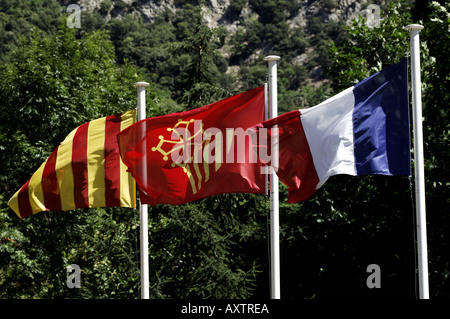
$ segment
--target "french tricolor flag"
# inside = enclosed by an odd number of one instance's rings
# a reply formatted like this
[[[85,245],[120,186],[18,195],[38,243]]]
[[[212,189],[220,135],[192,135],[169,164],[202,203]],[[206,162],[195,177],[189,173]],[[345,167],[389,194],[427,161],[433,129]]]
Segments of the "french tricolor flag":
[[[411,175],[409,110],[407,72],[407,58],[385,69],[334,96],[318,105],[307,109],[296,110],[264,122],[258,125],[259,133],[263,127],[271,134],[270,128],[278,128],[279,165],[275,169],[281,181],[289,187],[289,202],[297,202],[309,199],[327,180],[330,176],[341,174],[360,176],[376,174],[389,175]]]

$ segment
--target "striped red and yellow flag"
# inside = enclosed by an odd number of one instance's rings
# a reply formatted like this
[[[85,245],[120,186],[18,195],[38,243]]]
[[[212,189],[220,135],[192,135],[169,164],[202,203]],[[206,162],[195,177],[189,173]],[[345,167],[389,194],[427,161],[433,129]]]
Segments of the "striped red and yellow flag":
[[[100,207],[135,207],[135,182],[130,173],[126,172],[127,168],[123,163],[120,157],[117,140],[117,134],[135,122],[136,118],[136,109],[122,114],[113,115],[91,121],[80,126],[70,133],[66,138],[23,186],[12,197],[9,202],[10,206],[21,219],[42,211],[65,211],[79,208]]]

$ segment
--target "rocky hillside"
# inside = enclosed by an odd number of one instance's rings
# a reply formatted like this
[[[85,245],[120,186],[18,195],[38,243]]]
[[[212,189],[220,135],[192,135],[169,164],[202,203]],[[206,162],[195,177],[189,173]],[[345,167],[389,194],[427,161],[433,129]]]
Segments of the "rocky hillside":
[[[365,14],[367,6],[374,1],[338,0],[261,1],[249,0],[207,0],[205,4],[205,12],[204,16],[209,27],[214,28],[221,27],[226,30],[227,40],[220,50],[223,56],[228,60],[229,64],[227,73],[237,74],[243,61],[250,61],[263,54],[271,54],[274,46],[263,42],[265,38],[260,36],[261,45],[238,59],[233,59],[232,55],[235,50],[231,41],[234,37],[236,43],[236,34],[242,33],[240,46],[246,46],[246,30],[254,21],[258,21],[265,25],[270,23],[279,25],[280,17],[270,16],[274,10],[269,6],[285,3],[283,7],[284,11],[283,23],[287,24],[288,28],[285,38],[290,38],[296,34],[302,34],[305,39],[302,49],[287,57],[292,64],[305,66],[307,73],[307,82],[317,87],[327,80],[323,70],[327,63],[326,59],[326,48],[331,41],[338,40],[343,31],[342,25],[350,23],[352,19]],[[152,23],[163,12],[169,12],[174,15],[178,15],[188,1],[182,0],[154,0],[150,1],[134,0],[78,0],[82,11],[97,12],[107,21],[114,19],[122,19],[129,14],[141,17],[144,23]],[[382,6],[385,1],[376,1]]]
[[[376,2],[364,0],[360,1],[354,0],[316,0],[302,1],[299,0],[291,2],[296,2],[301,5],[298,11],[294,16],[288,18],[290,24],[294,27],[299,27],[306,28],[313,17],[318,17],[324,21],[349,21],[359,15],[370,4]],[[82,10],[93,11],[100,10],[106,19],[119,18],[130,12],[141,15],[144,21],[153,22],[157,15],[166,10],[176,13],[186,1],[180,0],[158,0],[154,1],[120,0],[79,0],[79,4]],[[210,0],[206,2],[208,9],[205,16],[210,27],[225,26],[229,32],[235,31],[240,25],[242,20],[251,19],[258,15],[258,14],[251,10],[250,1],[240,0]]]

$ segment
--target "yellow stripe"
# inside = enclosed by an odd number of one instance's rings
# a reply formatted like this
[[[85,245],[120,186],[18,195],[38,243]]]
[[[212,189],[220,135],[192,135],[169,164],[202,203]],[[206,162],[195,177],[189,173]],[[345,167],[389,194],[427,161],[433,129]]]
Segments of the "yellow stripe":
[[[46,210],[44,203],[44,196],[41,181],[42,183],[42,176],[47,160],[46,160],[32,176],[30,180],[28,189],[29,199],[32,211],[32,215]]]
[[[199,190],[202,188],[202,175],[200,171],[198,163],[193,163],[194,169],[195,172],[198,180],[198,186],[197,186]]]
[[[187,174],[189,181],[190,182],[193,193],[193,194],[197,194],[197,190],[196,188],[195,181],[188,165],[187,164],[184,168],[183,166],[183,171]]]
[[[120,158],[120,178],[121,182],[120,189],[120,202],[122,207],[129,207],[136,208],[136,184],[134,179],[131,174],[127,172],[127,167]],[[133,124],[136,120],[136,110],[132,110],[122,114],[121,128],[120,129],[121,131]]]
[[[105,207],[105,163],[104,154],[105,132],[106,117],[104,117],[90,122],[88,130],[87,147],[87,157],[88,181],[89,207]]]
[[[18,216],[18,217],[22,219],[21,215],[20,214],[18,200],[18,195],[20,191],[20,188],[13,196],[9,201],[8,203],[11,208]]]
[[[202,174],[199,167],[198,163],[202,160],[201,156],[203,155],[201,151],[198,146],[195,146],[194,148],[193,163],[194,170],[196,174],[198,181],[198,189],[200,190],[202,187]]]
[[[61,204],[62,210],[72,210],[76,208],[75,204],[74,195],[74,186],[72,166],[72,153],[73,139],[77,129],[76,129],[71,132],[59,146],[56,160],[55,169],[60,191]]]
[[[120,188],[120,203],[121,207],[127,207],[136,208],[135,181],[131,174],[127,172],[127,167],[121,160],[120,165],[120,173],[121,183]]]
[[[209,157],[208,160],[204,160],[208,157],[205,156],[209,156],[210,152],[210,142],[206,140],[203,155],[203,166],[205,174],[205,184],[209,179]]]

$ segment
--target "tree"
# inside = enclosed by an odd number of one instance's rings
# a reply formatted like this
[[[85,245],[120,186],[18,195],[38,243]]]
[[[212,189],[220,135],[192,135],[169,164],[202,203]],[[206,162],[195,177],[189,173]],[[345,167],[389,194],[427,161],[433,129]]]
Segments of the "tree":
[[[443,240],[444,230],[450,224],[449,215],[445,208],[448,197],[448,183],[443,176],[448,176],[449,121],[444,105],[449,101],[448,84],[448,65],[444,62],[449,53],[448,39],[449,9],[448,2],[445,6],[433,1],[428,8],[429,15],[423,16],[424,30],[421,34],[421,59],[423,88],[425,165],[427,210],[434,213],[428,215],[428,240],[430,268],[430,292],[432,296],[444,296],[449,294],[445,284],[449,259],[443,251],[448,251],[448,241]],[[409,34],[402,28],[416,20],[407,11],[408,5],[401,1],[400,3],[390,5],[381,22],[380,28],[369,28],[363,20],[354,22],[347,32],[349,37],[331,48],[332,62],[329,72],[334,80],[334,89],[338,91],[350,86],[389,65],[399,61],[409,49]],[[386,185],[363,181],[357,190],[352,192],[354,199],[358,199],[362,190],[366,202],[375,201],[377,209],[368,207],[361,210],[363,216],[378,215],[378,219],[367,222],[359,219],[354,211],[346,209],[348,216],[354,216],[349,225],[357,225],[374,236],[381,231],[403,223],[410,225],[413,211],[407,193],[414,197],[413,190],[408,191],[408,181],[399,179],[386,181]],[[392,250],[391,254],[396,254],[404,249],[405,259],[410,261],[404,264],[404,268],[397,267],[395,276],[400,280],[405,273],[414,274],[414,260],[409,257],[413,248],[414,239],[406,231],[404,235],[389,239],[391,235],[385,237],[390,243],[384,244]],[[404,292],[396,284],[391,287],[392,293],[411,295],[414,291],[412,287]],[[388,187],[396,192],[396,196],[387,196],[382,187]],[[403,279],[405,285],[411,286],[411,276]],[[384,240],[380,238],[377,246],[383,245]],[[379,208],[380,202],[384,208],[386,215]],[[342,206],[333,205],[335,209],[343,210]],[[413,229],[411,224],[411,234]]]
[[[28,0],[21,1],[7,0],[0,0],[0,28],[2,31],[0,34],[0,51],[2,54],[0,57],[0,62],[6,62],[9,57],[11,52],[16,46],[19,36],[30,35],[30,31],[34,26],[46,33],[51,33],[56,31],[61,10],[59,4],[54,0],[48,1],[40,0],[36,1]]]
[[[55,35],[47,35],[36,29],[29,38],[23,38],[8,63],[1,66],[0,109],[2,116],[0,122],[0,159],[2,163],[0,170],[1,187],[0,192],[1,209],[0,216],[0,296],[4,298],[58,298],[71,296],[112,297],[116,294],[121,297],[136,297],[137,267],[134,254],[136,244],[134,214],[132,210],[122,209],[99,209],[64,212],[44,212],[23,221],[18,218],[7,205],[7,201],[30,177],[58,144],[77,126],[94,119],[135,108],[136,93],[132,83],[141,80],[140,71],[135,67],[127,64],[120,66],[115,61],[114,47],[105,32],[86,33],[78,38],[74,29],[67,28],[64,19]],[[84,278],[81,290],[69,290],[66,285],[66,266],[73,263],[80,264]],[[149,104],[156,107],[150,88]]]
[[[450,35],[448,31],[450,26],[450,4],[445,1],[432,1],[428,7],[429,16],[424,18],[424,29],[421,33],[421,38],[427,46],[421,50],[429,49],[429,56],[422,56],[422,76],[425,86],[423,92],[424,139],[427,208],[429,257],[430,261],[430,292],[431,296],[447,297],[450,292],[448,273],[450,262],[448,254],[449,247],[447,238],[450,221],[450,215],[446,207],[449,201],[449,186],[448,177],[450,173],[449,159],[450,135],[450,118],[446,109],[450,102],[450,94],[448,90],[450,82],[448,59],[450,52]]]
[[[261,57],[266,54],[282,55],[279,66],[280,112],[314,105],[404,57],[409,45],[409,36],[402,26],[423,19],[425,29],[421,32],[422,50],[427,205],[429,228],[431,295],[449,296],[448,273],[449,265],[447,231],[450,215],[444,210],[448,203],[449,123],[445,109],[448,104],[449,8],[445,1],[434,2],[425,8],[420,0],[412,6],[403,1],[386,9],[380,28],[371,29],[361,20],[343,32],[342,24],[323,21],[322,13],[334,10],[337,1],[321,1],[320,13],[308,15],[305,32],[289,27],[286,19],[296,16],[300,4],[283,0],[259,1],[231,1],[227,17],[237,21],[238,31],[225,42],[221,31],[208,28],[203,19],[202,6],[193,6],[182,0],[176,16],[168,10],[148,24],[131,10],[140,4],[115,6],[127,9],[123,19],[104,20],[100,15],[112,10],[111,1],[102,2],[100,12],[83,12],[81,31],[66,29],[64,21],[57,21],[61,9],[55,1],[20,1],[0,0],[0,49],[1,53],[0,80],[0,226],[0,298],[139,298],[138,241],[138,217],[136,211],[112,208],[42,213],[21,222],[7,206],[7,201],[72,129],[95,118],[134,108],[136,97],[132,82],[149,78],[152,84],[148,91],[148,116],[155,116],[204,105],[230,95],[237,85],[235,79],[226,74],[228,61],[217,52],[229,44],[229,63],[239,66],[239,86],[244,90],[263,84],[267,71]],[[286,205],[287,189],[281,185],[280,204],[282,275],[282,295],[292,299],[344,296],[414,296],[414,235],[412,193],[409,179],[378,176],[362,178],[334,175],[309,202]],[[268,298],[267,217],[267,199],[261,195],[226,194],[179,206],[159,205],[149,210],[151,298]],[[310,70],[327,65],[333,89],[304,85]],[[66,265],[77,263],[82,271],[81,289],[67,289]],[[380,266],[382,289],[368,289],[366,267],[374,262]],[[248,8],[258,15],[243,17]],[[331,38],[335,44],[327,57]],[[298,57],[307,55],[305,66]],[[313,53],[304,50],[314,45]],[[137,70],[132,63],[144,68]]]
[[[219,44],[218,39],[218,29],[211,29],[205,24],[203,14],[203,6],[200,5],[195,8],[193,27],[193,31],[186,36],[176,47],[176,50],[188,54],[190,58],[186,68],[180,77],[181,88],[184,92],[180,101],[186,105],[187,109],[191,109],[208,104],[223,97],[226,92],[219,86],[216,79],[219,77],[219,71],[215,62],[219,56],[216,50]]]
[[[151,239],[150,244],[151,296],[159,298],[247,298],[253,296],[261,265],[266,256],[260,254],[265,251],[265,228],[264,224],[265,218],[260,218],[265,212],[260,196],[247,194],[222,194],[190,203],[176,206],[162,205],[150,209],[149,216]],[[218,82],[220,61],[217,51],[217,30],[211,30],[203,20],[202,7],[192,8],[194,15],[194,23],[185,29],[185,38],[175,46],[178,53],[189,55],[189,61],[178,79],[185,91],[180,100],[187,110],[208,104],[230,93],[220,87]]]
[[[291,298],[332,298],[338,296],[361,297],[396,296],[414,297],[414,240],[413,231],[410,180],[406,177],[371,176],[362,178],[356,178],[344,175],[331,177],[311,200],[299,204],[281,205],[282,245],[282,256],[286,256],[284,272],[287,276],[282,278],[282,286],[292,293]],[[403,30],[403,26],[410,22],[409,14],[399,14],[403,11],[397,5],[390,8],[379,29],[371,29],[365,25],[364,21],[356,21],[347,29],[348,35],[335,44],[330,51],[330,70],[333,81],[334,94],[364,79],[388,65],[400,61],[409,44],[408,34]],[[366,267],[375,263],[381,267],[383,289],[368,289],[366,285],[367,274]],[[282,191],[281,199],[287,195]]]
[[[391,4],[388,10],[384,16],[385,21],[382,21],[379,27],[372,28],[367,25],[365,20],[361,19],[355,20],[348,30],[347,38],[330,47],[330,53],[332,61],[331,65],[328,69],[328,74],[333,78],[333,88],[336,90],[341,90],[348,87],[377,72],[389,65],[394,64],[404,57],[408,46],[408,39],[407,34],[403,27],[412,21],[411,13],[400,2],[396,4]],[[358,64],[358,69],[353,66]]]
[[[203,199],[192,203],[175,206],[165,205],[159,205],[149,211],[150,237],[150,281],[152,298],[203,298],[223,299],[250,298],[255,292],[257,280],[261,271],[261,265],[265,260],[266,247],[263,203],[258,197],[247,194],[224,194]]]

